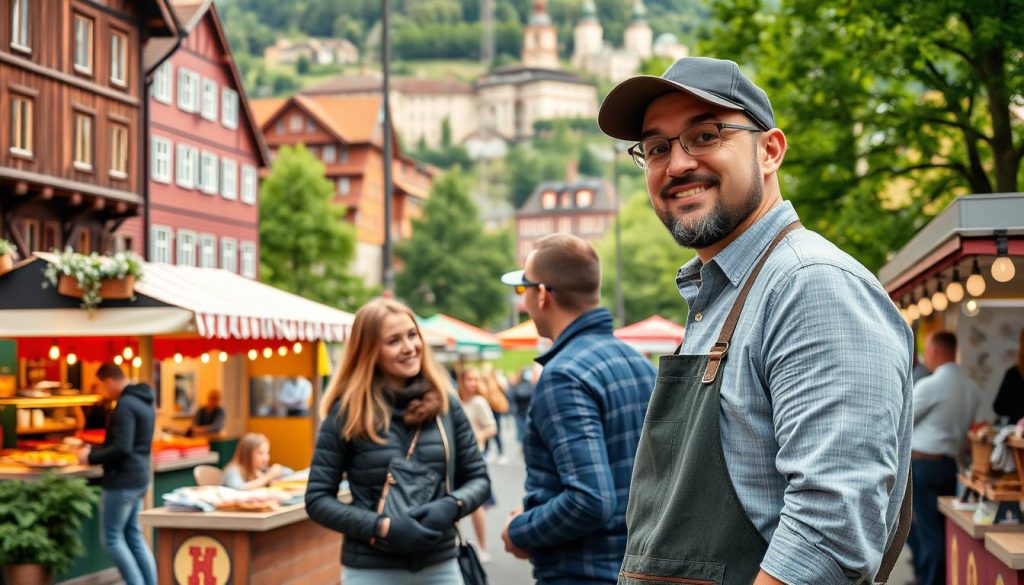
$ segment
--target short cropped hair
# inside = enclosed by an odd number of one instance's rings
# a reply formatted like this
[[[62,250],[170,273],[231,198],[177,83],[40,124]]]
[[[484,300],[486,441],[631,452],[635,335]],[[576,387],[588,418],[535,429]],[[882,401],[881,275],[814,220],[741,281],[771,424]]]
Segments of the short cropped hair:
[[[100,381],[110,379],[116,381],[122,380],[126,377],[122,369],[116,364],[107,362],[101,365],[98,369],[96,375]]]
[[[560,308],[571,311],[582,311],[591,309],[600,304],[601,269],[597,253],[588,242],[576,236],[565,234],[553,234],[537,240],[533,254],[532,274],[527,277],[553,289],[553,297]]]
[[[931,335],[931,341],[938,350],[945,354],[952,356],[956,355],[958,343],[956,335],[954,333],[947,331],[937,331]]]

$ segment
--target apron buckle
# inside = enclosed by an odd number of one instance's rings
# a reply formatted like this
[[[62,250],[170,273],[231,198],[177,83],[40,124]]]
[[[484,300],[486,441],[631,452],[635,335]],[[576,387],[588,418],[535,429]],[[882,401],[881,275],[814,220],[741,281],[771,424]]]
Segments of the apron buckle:
[[[722,361],[729,348],[729,342],[719,341],[711,349],[708,356],[708,363],[702,381],[706,385],[714,382],[716,378]]]

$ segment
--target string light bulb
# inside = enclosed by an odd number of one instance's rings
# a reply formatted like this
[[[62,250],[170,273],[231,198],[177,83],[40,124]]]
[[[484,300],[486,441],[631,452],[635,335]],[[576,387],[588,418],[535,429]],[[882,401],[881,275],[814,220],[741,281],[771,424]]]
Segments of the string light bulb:
[[[210,359],[209,353],[203,353],[200,358],[200,361],[204,364],[209,363]]]
[[[218,358],[221,363],[225,363],[228,359],[228,355],[225,351],[220,351],[218,355]]]
[[[134,353],[131,347],[132,346],[126,346],[123,351],[122,354],[125,360],[131,360],[133,357]]]
[[[122,365],[124,361],[123,357],[119,354],[119,355],[114,356],[113,361],[116,365]]]
[[[920,315],[926,317],[932,314],[934,308],[931,301],[927,287],[925,287],[923,291],[923,297],[918,301],[917,306],[920,312]]]
[[[173,357],[174,362],[180,365],[183,361],[183,356],[180,352],[176,352]]]
[[[949,302],[944,290],[941,280],[939,280],[935,292],[930,299],[934,310],[940,312],[944,311],[948,308]]]
[[[137,369],[141,367],[142,363],[142,361],[141,357],[137,356],[136,356],[132,359],[131,363],[133,367]]]
[[[283,357],[287,355],[288,351],[287,347],[282,345],[278,349],[278,355],[279,355]]]
[[[908,316],[911,322],[916,321],[921,315],[918,307],[916,304],[912,304],[908,307],[907,312]]]
[[[265,347],[263,350],[263,356],[264,358],[268,358],[272,357],[273,353],[273,349],[269,347]]]
[[[973,261],[972,273],[968,278],[966,282],[966,289],[967,293],[976,298],[982,296],[986,289],[986,284],[984,278],[981,273],[977,258],[976,256]]]
[[[257,358],[259,354],[257,350],[255,349],[250,349],[247,353],[248,359],[251,361],[255,361]]]
[[[74,353],[68,353],[66,356],[66,362],[69,366],[74,365],[77,363],[78,359],[76,354]]]
[[[1008,239],[1006,234],[1006,230],[998,230],[994,233],[997,237],[997,257],[991,267],[990,272],[994,280],[1003,283],[1013,280],[1015,273],[1015,268],[1014,264],[1008,255]]]
[[[60,350],[58,346],[55,341],[54,341],[50,348],[49,347],[48,355],[51,360],[56,360],[60,358]]]
[[[302,343],[300,342],[295,342],[292,349],[295,354],[301,354],[302,350],[303,350]]]
[[[960,281],[958,266],[954,264],[952,278],[946,289],[946,295],[949,302],[956,303],[960,302],[964,297],[964,288]]]
[[[973,317],[977,316],[980,312],[980,305],[976,299],[972,298],[965,302],[962,306],[962,311],[964,315],[969,317]]]

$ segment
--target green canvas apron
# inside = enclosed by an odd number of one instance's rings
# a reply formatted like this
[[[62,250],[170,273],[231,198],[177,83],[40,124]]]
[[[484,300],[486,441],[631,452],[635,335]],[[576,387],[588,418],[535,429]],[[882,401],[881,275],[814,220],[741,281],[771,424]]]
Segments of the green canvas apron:
[[[678,584],[693,585],[752,585],[768,546],[742,507],[726,466],[719,427],[721,379],[719,372],[745,300],[765,261],[784,236],[801,225],[796,221],[779,232],[752,271],[729,314],[710,355],[663,355],[636,456],[627,511],[628,540],[619,580],[620,585]]]

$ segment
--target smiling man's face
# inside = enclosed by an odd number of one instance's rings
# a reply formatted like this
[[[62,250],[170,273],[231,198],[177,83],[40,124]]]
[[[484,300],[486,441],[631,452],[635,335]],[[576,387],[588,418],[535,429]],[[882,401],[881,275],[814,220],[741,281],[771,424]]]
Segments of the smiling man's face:
[[[685,130],[700,122],[721,122],[751,126],[750,121],[742,112],[720,108],[681,92],[662,95],[648,107],[643,124],[644,138],[659,136],[672,139],[670,156],[667,164],[658,168],[647,168],[645,172],[648,192],[655,212],[681,246],[698,249],[706,248],[724,239],[758,208],[764,196],[764,185],[757,157],[759,133],[728,129],[722,130],[722,144],[718,150],[696,157],[686,153],[675,139]]]

